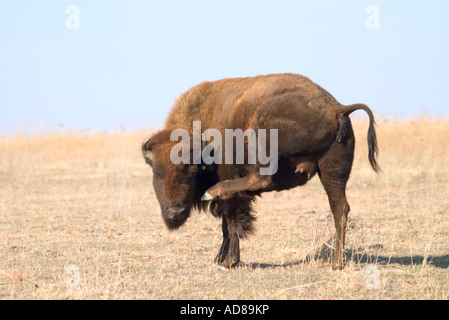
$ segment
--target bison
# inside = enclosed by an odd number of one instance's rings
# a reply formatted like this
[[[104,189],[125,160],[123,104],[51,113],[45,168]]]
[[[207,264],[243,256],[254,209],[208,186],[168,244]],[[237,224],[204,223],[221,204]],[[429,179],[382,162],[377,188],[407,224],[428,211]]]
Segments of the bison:
[[[142,152],[147,163],[152,167],[154,188],[165,224],[171,230],[179,228],[189,217],[192,209],[209,212],[214,216],[222,219],[223,242],[214,262],[228,268],[240,266],[239,241],[253,232],[255,218],[252,207],[256,197],[267,191],[281,191],[305,184],[317,173],[327,194],[336,229],[336,243],[332,261],[332,269],[344,268],[344,249],[346,225],[350,208],[345,195],[346,185],[352,168],[355,140],[349,114],[356,110],[364,110],[369,116],[367,139],[369,152],[368,159],[374,171],[380,171],[377,160],[378,151],[373,112],[365,104],[342,105],[329,93],[306,77],[295,74],[273,74],[253,77],[233,78],[203,82],[180,95],[170,112],[163,128],[142,144]],[[259,169],[263,166],[260,161],[239,163],[193,163],[194,142],[191,138],[190,162],[175,164],[170,159],[171,149],[180,142],[170,137],[173,130],[180,128],[192,134],[194,121],[200,121],[202,130],[213,128],[224,134],[226,129],[267,129],[277,129],[277,169],[270,175],[261,175]],[[247,136],[244,141],[244,148],[248,151],[249,146]],[[209,141],[202,139],[203,147]]]

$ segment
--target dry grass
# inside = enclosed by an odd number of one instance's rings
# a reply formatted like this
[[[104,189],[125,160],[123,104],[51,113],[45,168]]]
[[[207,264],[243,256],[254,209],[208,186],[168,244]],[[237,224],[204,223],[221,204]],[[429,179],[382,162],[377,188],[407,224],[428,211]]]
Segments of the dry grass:
[[[447,299],[449,295],[449,188],[449,120],[423,120],[417,121],[379,122],[378,133],[382,173],[377,175],[370,169],[367,158],[366,136],[367,122],[354,123],[357,137],[356,157],[347,193],[351,208],[347,245],[348,265],[343,271],[333,271],[324,259],[306,259],[320,248],[333,232],[333,224],[325,194],[317,177],[306,186],[289,191],[265,194],[257,203],[257,234],[242,242],[242,259],[249,267],[225,271],[211,263],[221,244],[220,221],[207,214],[194,214],[178,232],[166,231],[151,184],[151,172],[140,155],[140,143],[147,136],[148,132],[126,132],[114,134],[61,134],[0,138],[0,299]],[[369,285],[372,264],[377,267],[378,281],[374,287]],[[79,272],[79,287],[73,286],[70,280],[78,275],[68,272],[72,264]]]

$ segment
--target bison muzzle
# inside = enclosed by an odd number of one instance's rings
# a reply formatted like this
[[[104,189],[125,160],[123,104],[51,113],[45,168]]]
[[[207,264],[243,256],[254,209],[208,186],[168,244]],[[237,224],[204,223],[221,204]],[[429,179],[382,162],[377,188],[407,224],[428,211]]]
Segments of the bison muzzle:
[[[369,115],[369,125],[367,137],[368,147],[368,158],[374,171],[380,171],[377,161],[378,152],[374,118],[370,109],[365,104],[342,105],[328,92],[305,77],[294,74],[275,74],[245,78],[234,78],[202,83],[190,89],[179,97],[171,110],[163,128],[142,144],[142,151],[146,162],[152,167],[154,188],[165,224],[171,230],[179,228],[188,218],[192,209],[209,212],[222,220],[223,242],[215,259],[215,263],[229,268],[240,265],[239,240],[251,234],[255,218],[252,207],[255,198],[264,192],[285,190],[305,184],[317,173],[327,194],[336,229],[336,242],[331,266],[336,270],[344,267],[344,249],[346,226],[350,209],[345,192],[353,161],[355,140],[349,114],[356,110],[362,109]],[[215,129],[225,137],[225,131],[230,129],[239,130],[277,130],[277,170],[271,175],[260,175],[261,163],[219,161],[211,164],[194,163],[194,138],[187,142],[190,152],[190,161],[174,164],[170,157],[171,150],[179,142],[171,137],[172,130],[179,129],[192,133],[194,121],[200,121],[202,130]],[[248,151],[248,139],[244,139],[244,149]],[[235,160],[238,151],[232,150]]]

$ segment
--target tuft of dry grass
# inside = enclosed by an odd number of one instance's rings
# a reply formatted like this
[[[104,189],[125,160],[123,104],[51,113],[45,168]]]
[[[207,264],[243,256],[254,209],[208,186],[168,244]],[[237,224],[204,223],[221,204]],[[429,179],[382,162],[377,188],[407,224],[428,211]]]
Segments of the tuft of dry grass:
[[[422,119],[418,121],[379,121],[377,128],[382,172],[376,175],[371,169],[367,160],[366,121],[356,121],[354,125],[357,141],[353,171],[348,184],[347,195],[351,208],[347,239],[348,266],[343,271],[332,271],[329,264],[323,257],[334,230],[326,195],[317,177],[304,187],[277,193],[265,193],[256,204],[257,218],[255,235],[241,242],[241,256],[247,267],[231,270],[223,269],[211,263],[221,244],[220,221],[207,214],[194,214],[180,230],[170,233],[164,226],[152,186],[152,173],[140,155],[140,143],[151,133],[142,131],[111,134],[58,134],[0,138],[0,299],[447,299],[449,294],[449,188],[449,120]]]

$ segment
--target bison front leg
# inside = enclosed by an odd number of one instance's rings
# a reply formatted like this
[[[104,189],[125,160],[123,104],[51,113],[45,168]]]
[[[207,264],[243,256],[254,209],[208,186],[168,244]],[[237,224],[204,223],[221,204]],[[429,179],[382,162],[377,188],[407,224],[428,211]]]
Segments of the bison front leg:
[[[239,238],[231,228],[231,234],[229,231],[227,219],[226,217],[223,217],[222,227],[223,235],[223,241],[219,252],[213,261],[217,264],[229,268],[239,266],[240,261]]]
[[[233,196],[232,198],[224,202],[225,205],[222,212],[219,213],[222,215],[222,223],[223,241],[220,249],[214,261],[217,264],[229,268],[237,267],[241,265],[239,243],[240,239],[245,237],[252,232],[253,228],[252,224],[255,219],[251,212],[251,203],[252,199],[237,197],[239,196]]]

